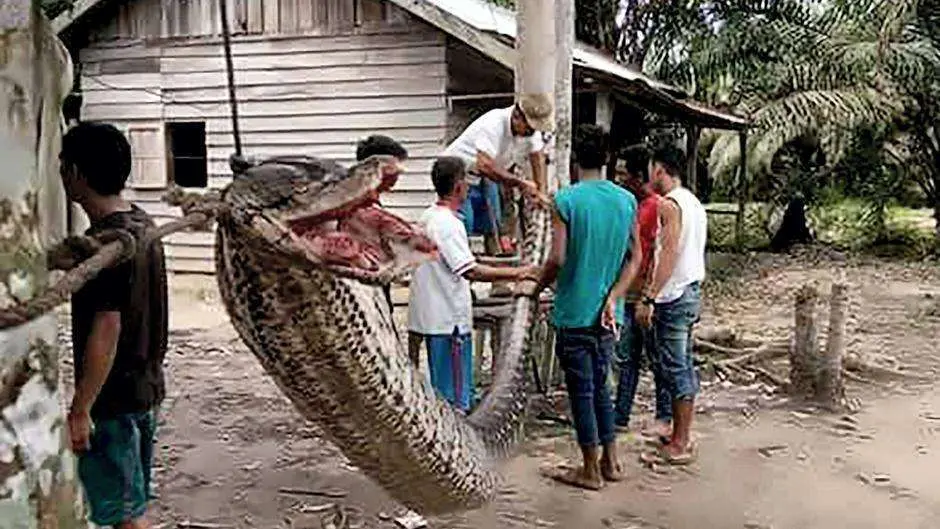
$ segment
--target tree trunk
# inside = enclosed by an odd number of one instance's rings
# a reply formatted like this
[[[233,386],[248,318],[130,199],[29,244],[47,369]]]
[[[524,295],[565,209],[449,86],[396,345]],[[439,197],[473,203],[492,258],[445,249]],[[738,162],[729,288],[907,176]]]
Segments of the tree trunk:
[[[795,323],[794,340],[790,354],[790,394],[796,398],[809,399],[815,395],[815,382],[818,369],[818,335],[816,317],[816,304],[819,296],[816,288],[810,285],[805,285],[796,293],[795,310]]]
[[[555,12],[556,12],[555,28],[558,46],[557,51],[555,93],[556,117],[555,148],[555,169],[558,186],[563,187],[570,184],[570,168],[572,133],[572,92],[574,29],[574,0],[556,0]]]
[[[0,180],[0,308],[30,299],[47,284],[44,247],[65,233],[65,203],[56,163],[60,142],[61,105],[71,85],[71,64],[67,52],[39,11],[38,2],[5,0],[0,27],[4,33],[0,43],[0,154],[5,165]],[[76,528],[85,526],[74,459],[67,446],[58,376],[57,315],[50,313],[21,326],[0,333],[0,512],[3,527]]]
[[[933,216],[935,221],[935,240],[940,246],[940,191],[938,191],[936,196],[933,199],[933,208],[934,212]],[[940,181],[939,181],[934,185],[940,185]]]
[[[845,284],[835,282],[832,286],[830,305],[830,314],[828,336],[824,355],[820,367],[816,390],[816,396],[819,401],[831,409],[836,409],[840,407],[844,399],[844,386],[842,376],[842,363],[845,347],[845,335],[847,308],[847,289]]]

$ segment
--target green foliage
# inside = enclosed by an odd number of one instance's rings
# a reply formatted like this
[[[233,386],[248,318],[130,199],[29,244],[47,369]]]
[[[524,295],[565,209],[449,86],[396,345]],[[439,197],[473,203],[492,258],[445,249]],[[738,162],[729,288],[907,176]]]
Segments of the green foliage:
[[[940,216],[940,87],[940,3],[935,0],[690,0],[683,2],[634,2],[638,8],[627,20],[624,33],[645,35],[624,51],[648,73],[684,87],[713,106],[730,108],[750,117],[754,125],[747,144],[749,186],[764,200],[778,200],[798,191],[811,200],[825,189],[840,189],[870,201],[864,216],[876,239],[887,237],[885,212],[892,196],[909,195],[911,183],[916,183]],[[732,189],[741,157],[737,134],[717,132],[702,140],[708,147],[709,172],[719,191]]]
[[[72,8],[75,0],[35,0],[40,3],[40,7],[47,18],[51,20],[66,11]]]

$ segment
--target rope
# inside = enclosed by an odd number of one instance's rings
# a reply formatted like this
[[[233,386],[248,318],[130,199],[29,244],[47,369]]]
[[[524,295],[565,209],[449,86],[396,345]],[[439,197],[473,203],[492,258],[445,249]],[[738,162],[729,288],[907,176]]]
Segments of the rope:
[[[92,255],[66,272],[61,279],[30,300],[0,310],[0,331],[20,326],[54,310],[58,306],[69,301],[70,297],[98,275],[101,271],[118,265],[134,256],[138,248],[137,239],[130,233],[123,230],[110,230],[95,237],[68,238],[51,253],[61,254],[72,247],[97,248]],[[146,248],[155,241],[174,233],[193,227],[206,226],[215,216],[222,204],[211,195],[205,197],[183,193],[177,188],[163,197],[169,204],[180,206],[185,214],[183,218],[165,224],[147,233],[141,242],[140,248]],[[84,240],[76,244],[76,239]]]

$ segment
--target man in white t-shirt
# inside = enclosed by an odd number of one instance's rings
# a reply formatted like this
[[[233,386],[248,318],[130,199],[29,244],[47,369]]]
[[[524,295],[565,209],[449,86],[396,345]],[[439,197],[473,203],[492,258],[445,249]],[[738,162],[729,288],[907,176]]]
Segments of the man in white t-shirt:
[[[470,249],[467,233],[457,213],[466,198],[469,185],[466,178],[466,166],[459,157],[442,157],[435,161],[432,170],[432,181],[439,200],[424,212],[419,223],[438,248],[439,259],[421,264],[411,279],[408,324],[409,332],[423,335],[426,343],[432,385],[449,402],[463,411],[469,411],[473,399],[472,324],[472,307],[470,281],[516,280],[537,278],[539,267],[495,267],[478,263]]]
[[[642,302],[636,307],[636,317],[641,324],[652,329],[654,351],[673,399],[673,426],[671,436],[662,438],[657,456],[669,464],[688,464],[695,458],[694,446],[691,440],[691,426],[694,414],[694,399],[699,390],[699,380],[692,353],[692,329],[699,318],[701,310],[701,282],[706,278],[705,253],[707,237],[707,215],[704,207],[691,191],[682,186],[681,178],[686,166],[685,153],[673,146],[665,146],[654,152],[650,160],[649,173],[653,189],[663,197],[659,209],[659,231],[654,252],[654,271],[643,290]]]
[[[539,205],[548,207],[545,155],[541,132],[552,132],[554,124],[552,101],[541,95],[523,95],[513,106],[490,110],[471,123],[444,151],[443,155],[460,157],[466,164],[469,174],[469,192],[461,208],[465,228],[469,234],[483,234],[487,242],[487,251],[492,252],[497,239],[501,214],[499,184],[520,188],[528,196],[534,198]],[[515,175],[509,170],[522,156],[526,156],[531,167],[533,178],[531,182]]]

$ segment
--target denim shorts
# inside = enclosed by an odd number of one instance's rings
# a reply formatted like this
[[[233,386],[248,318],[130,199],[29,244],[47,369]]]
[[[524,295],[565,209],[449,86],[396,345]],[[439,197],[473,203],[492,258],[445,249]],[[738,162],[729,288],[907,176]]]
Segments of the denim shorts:
[[[654,312],[652,341],[656,349],[656,354],[661,364],[665,382],[673,400],[691,399],[699,392],[699,381],[697,372],[693,362],[692,343],[692,327],[700,319],[701,292],[699,283],[695,282],[687,286],[679,298],[667,303],[656,303]]]
[[[94,428],[90,440],[90,450],[78,455],[78,471],[90,512],[90,521],[99,526],[113,526],[142,517],[151,498],[150,476],[153,459],[154,435],[156,427],[156,411],[139,413],[133,413],[105,419],[93,419]]]

